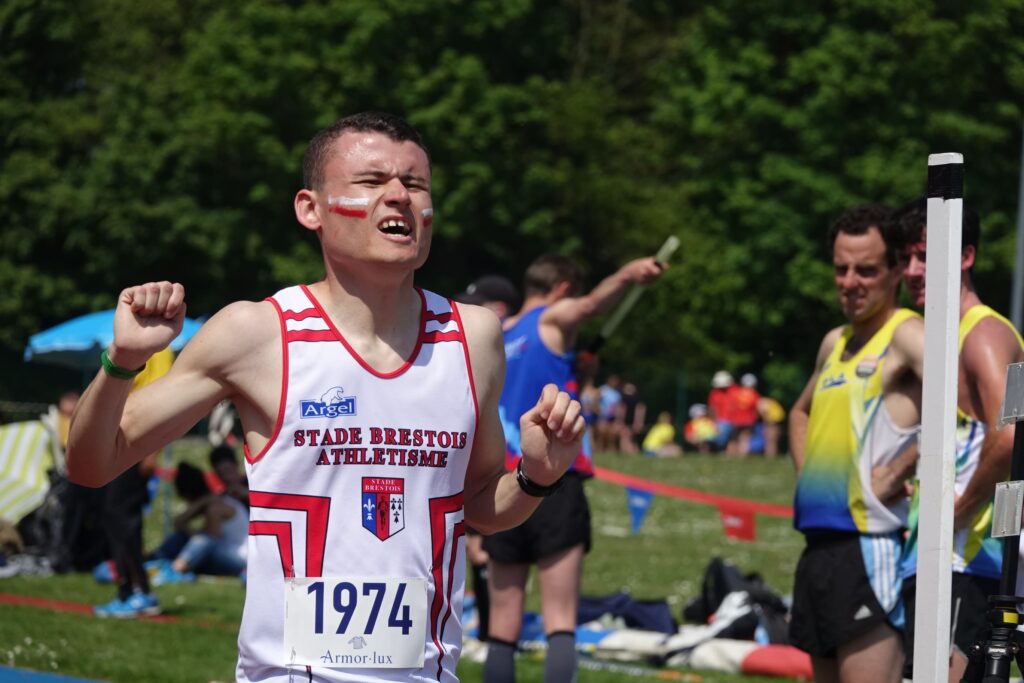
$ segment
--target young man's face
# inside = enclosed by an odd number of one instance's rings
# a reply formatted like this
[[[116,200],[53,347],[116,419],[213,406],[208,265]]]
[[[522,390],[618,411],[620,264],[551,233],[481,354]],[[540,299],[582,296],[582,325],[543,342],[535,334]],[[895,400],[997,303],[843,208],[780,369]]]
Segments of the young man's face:
[[[431,240],[432,208],[429,161],[424,150],[412,141],[395,141],[383,134],[374,132],[345,132],[335,142],[330,159],[325,166],[324,187],[317,193],[322,225],[323,246],[328,255],[340,258],[418,268],[426,261]]]
[[[851,323],[865,322],[886,309],[895,306],[895,292],[900,280],[900,268],[889,268],[886,259],[886,248],[881,234],[877,228],[872,227],[863,235],[838,233],[833,248],[833,261],[834,277],[839,297],[840,309]]]
[[[213,467],[213,469],[218,478],[226,485],[231,485],[236,484],[242,481],[242,474],[239,467],[236,463],[227,460],[223,460],[216,463]]]
[[[918,308],[923,308],[925,301],[926,257],[927,250],[926,231],[922,229],[918,241],[906,247],[902,252],[900,256],[903,272],[903,280],[913,305]]]

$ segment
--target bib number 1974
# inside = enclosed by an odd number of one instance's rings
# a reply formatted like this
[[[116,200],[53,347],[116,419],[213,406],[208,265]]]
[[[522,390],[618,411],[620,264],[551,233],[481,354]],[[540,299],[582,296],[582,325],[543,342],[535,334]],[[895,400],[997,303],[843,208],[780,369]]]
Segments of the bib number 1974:
[[[293,578],[285,581],[285,620],[284,641],[286,658],[293,664],[348,668],[420,668],[423,663],[427,605],[426,579],[418,578]]]

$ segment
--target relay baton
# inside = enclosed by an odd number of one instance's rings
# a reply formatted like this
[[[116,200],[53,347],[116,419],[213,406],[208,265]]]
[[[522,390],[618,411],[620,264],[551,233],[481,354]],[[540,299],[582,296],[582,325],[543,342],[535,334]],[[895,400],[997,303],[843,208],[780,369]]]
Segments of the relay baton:
[[[587,349],[594,354],[612,334],[626,316],[635,305],[644,290],[644,285],[633,285],[629,291],[600,330],[599,336]],[[671,255],[676,251],[680,244],[679,239],[674,235],[670,235],[655,255],[655,261],[664,266]]]

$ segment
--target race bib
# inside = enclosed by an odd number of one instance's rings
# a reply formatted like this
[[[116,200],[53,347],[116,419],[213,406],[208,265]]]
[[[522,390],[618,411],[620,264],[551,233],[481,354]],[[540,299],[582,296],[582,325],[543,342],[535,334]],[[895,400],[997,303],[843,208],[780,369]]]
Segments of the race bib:
[[[427,582],[421,578],[351,578],[289,578],[285,583],[284,647],[286,660],[291,664],[345,668],[421,668],[423,664],[427,611]]]

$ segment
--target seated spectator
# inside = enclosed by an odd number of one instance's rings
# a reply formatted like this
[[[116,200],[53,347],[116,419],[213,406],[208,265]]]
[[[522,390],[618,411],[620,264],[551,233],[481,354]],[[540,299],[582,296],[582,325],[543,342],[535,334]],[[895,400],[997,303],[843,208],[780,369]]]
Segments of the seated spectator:
[[[217,478],[223,485],[223,492],[237,500],[247,507],[249,506],[249,491],[247,478],[238,462],[235,450],[225,443],[212,449],[209,458],[211,467]]]
[[[712,452],[721,439],[716,422],[709,416],[707,407],[703,404],[695,404],[688,409],[690,419],[684,427],[684,440],[699,452],[704,453]]]
[[[682,449],[675,441],[675,430],[672,420],[672,415],[668,412],[661,412],[656,423],[648,432],[642,443],[642,450],[645,455],[651,456],[668,457],[682,455]]]
[[[174,519],[175,531],[154,554],[154,558],[161,561],[152,582],[158,584],[192,581],[197,573],[216,575],[239,576],[245,570],[249,520],[248,512],[244,505],[230,495],[212,493],[201,470],[184,462],[179,464],[175,480],[175,488],[179,496],[189,503],[188,507]],[[202,530],[195,532],[190,531],[192,521],[202,519]]]
[[[636,441],[637,436],[643,432],[646,418],[646,405],[640,400],[636,385],[627,381],[623,386],[621,394],[621,401],[619,405],[620,418],[615,422],[619,429],[619,451],[626,454],[637,454],[639,450]]]
[[[766,458],[775,458],[778,454],[778,446],[782,428],[782,424],[786,416],[785,409],[775,398],[763,397],[758,401],[758,410],[763,428],[764,454]]]

